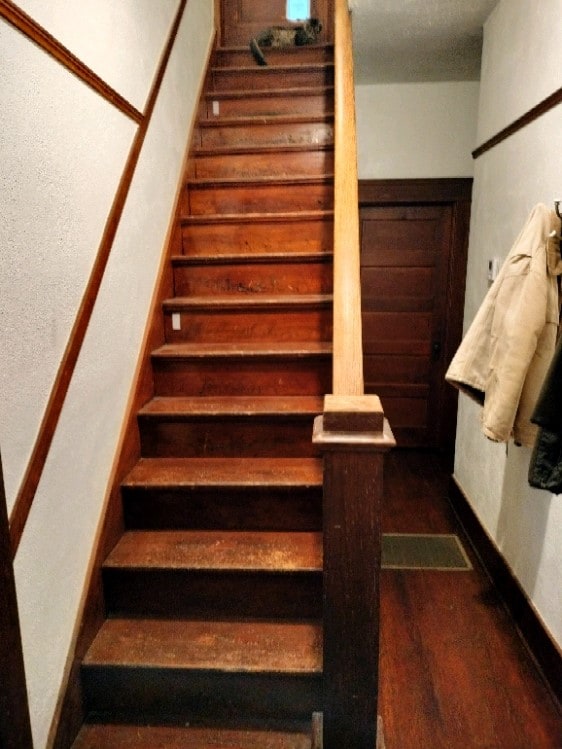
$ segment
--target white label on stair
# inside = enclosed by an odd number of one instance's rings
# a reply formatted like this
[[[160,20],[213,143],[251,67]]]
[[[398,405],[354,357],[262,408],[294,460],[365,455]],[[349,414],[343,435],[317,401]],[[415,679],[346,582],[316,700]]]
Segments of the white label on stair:
[[[181,330],[181,317],[180,313],[172,313],[172,329],[175,330]]]
[[[213,100],[212,105],[212,112],[214,116],[218,116],[220,113],[220,104],[218,100]]]

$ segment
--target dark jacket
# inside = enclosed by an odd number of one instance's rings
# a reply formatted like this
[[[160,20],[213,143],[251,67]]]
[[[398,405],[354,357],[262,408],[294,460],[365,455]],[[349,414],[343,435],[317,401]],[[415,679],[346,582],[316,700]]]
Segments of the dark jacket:
[[[549,369],[531,420],[540,427],[532,455],[529,470],[529,482],[532,486],[550,491],[556,494],[562,493],[562,336],[558,342],[552,362]]]

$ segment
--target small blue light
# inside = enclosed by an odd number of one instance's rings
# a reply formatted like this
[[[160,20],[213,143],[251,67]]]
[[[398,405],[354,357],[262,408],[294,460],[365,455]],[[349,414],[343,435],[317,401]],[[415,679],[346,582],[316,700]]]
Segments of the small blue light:
[[[310,0],[287,0],[287,7],[286,16],[288,20],[293,21],[306,20],[310,18]]]

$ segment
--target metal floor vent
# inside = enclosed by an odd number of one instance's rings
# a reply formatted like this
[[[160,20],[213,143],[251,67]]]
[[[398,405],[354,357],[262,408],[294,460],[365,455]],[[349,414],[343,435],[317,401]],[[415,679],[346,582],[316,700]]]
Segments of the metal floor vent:
[[[383,534],[382,541],[382,569],[395,569],[465,571],[471,570],[472,566],[464,549],[457,535],[451,534]]]

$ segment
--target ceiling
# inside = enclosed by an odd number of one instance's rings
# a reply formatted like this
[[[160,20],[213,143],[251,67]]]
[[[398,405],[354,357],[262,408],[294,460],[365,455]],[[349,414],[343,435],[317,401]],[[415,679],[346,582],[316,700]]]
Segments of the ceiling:
[[[356,84],[411,82],[479,79],[483,23],[499,0],[351,0]]]

